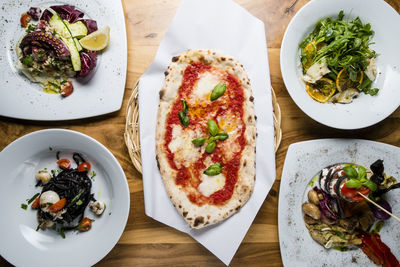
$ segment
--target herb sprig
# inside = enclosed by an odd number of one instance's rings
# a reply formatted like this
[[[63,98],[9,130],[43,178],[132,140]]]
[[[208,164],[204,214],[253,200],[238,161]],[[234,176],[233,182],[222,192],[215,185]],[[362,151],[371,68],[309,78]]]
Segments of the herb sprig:
[[[357,188],[362,186],[366,186],[367,187],[372,191],[378,190],[377,189],[377,185],[372,181],[366,177],[366,170],[363,166],[359,166],[355,168],[351,166],[345,166],[343,169],[348,178],[348,182],[346,184],[347,187],[352,188]]]

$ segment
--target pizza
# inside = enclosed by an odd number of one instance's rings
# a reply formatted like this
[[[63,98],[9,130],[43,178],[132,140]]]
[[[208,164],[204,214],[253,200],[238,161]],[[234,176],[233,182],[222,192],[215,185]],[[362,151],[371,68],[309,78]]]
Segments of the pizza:
[[[220,222],[237,212],[245,204],[252,194],[255,182],[256,130],[256,118],[254,110],[254,101],[249,79],[243,67],[237,60],[220,52],[209,50],[190,50],[172,58],[172,62],[165,72],[165,82],[159,93],[160,98],[156,131],[156,157],[161,176],[170,199],[175,207],[191,228],[200,228]]]

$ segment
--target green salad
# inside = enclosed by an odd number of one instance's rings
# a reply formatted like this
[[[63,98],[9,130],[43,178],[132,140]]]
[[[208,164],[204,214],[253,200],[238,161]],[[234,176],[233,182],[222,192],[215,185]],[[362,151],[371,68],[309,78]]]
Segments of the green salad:
[[[369,23],[363,24],[359,17],[349,21],[344,20],[344,11],[339,12],[337,19],[325,18],[317,22],[314,29],[299,45],[301,52],[300,56],[303,73],[302,79],[306,82],[306,89],[310,96],[315,100],[323,103],[327,102],[348,104],[361,92],[373,96],[377,94],[379,90],[378,88],[372,88],[372,82],[376,77],[376,68],[375,59],[378,55],[375,51],[370,48],[372,38],[374,33]]]

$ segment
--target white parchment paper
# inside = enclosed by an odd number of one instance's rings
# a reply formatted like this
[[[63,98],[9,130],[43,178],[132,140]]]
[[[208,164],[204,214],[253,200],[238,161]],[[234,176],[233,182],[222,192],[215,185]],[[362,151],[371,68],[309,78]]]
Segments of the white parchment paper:
[[[143,182],[145,202],[145,210],[147,215],[165,224],[187,233],[213,253],[226,264],[229,264],[268,193],[275,179],[274,129],[273,124],[269,69],[264,24],[237,4],[229,0],[183,0],[158,50],[154,61],[140,79],[139,88],[139,112],[141,149],[143,173]],[[194,230],[189,227],[173,206],[164,187],[155,159],[155,132],[159,99],[158,91],[162,88],[164,81],[164,72],[171,62],[171,58],[189,49],[213,49],[221,51],[234,57],[242,63],[250,79],[255,100],[255,110],[257,117],[257,132],[256,181],[254,191],[250,199],[239,212],[223,222],[200,230]]]

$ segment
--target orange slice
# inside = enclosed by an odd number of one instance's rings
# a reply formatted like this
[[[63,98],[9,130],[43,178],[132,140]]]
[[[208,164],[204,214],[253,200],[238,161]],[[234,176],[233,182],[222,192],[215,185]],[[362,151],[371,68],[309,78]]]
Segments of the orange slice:
[[[303,66],[304,72],[306,72],[312,64],[312,61],[315,56],[317,52],[317,46],[315,41],[310,41],[303,49],[304,58],[306,59],[306,60]]]
[[[313,84],[311,83],[306,83],[306,90],[309,95],[315,100],[319,102],[324,103],[328,101],[333,95],[336,91],[334,83],[331,79],[327,78],[322,78]]]
[[[357,82],[352,81],[349,77],[348,70],[347,72],[346,68],[343,68],[338,74],[336,81],[336,88],[337,88],[339,92],[341,92],[349,88],[358,88],[362,83],[364,75],[363,71],[360,71],[357,76]]]

